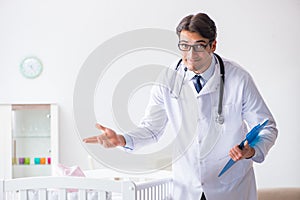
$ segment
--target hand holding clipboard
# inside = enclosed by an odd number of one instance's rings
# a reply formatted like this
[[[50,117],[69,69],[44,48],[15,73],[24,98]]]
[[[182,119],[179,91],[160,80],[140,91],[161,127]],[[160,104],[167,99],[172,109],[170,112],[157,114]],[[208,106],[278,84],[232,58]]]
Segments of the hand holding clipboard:
[[[242,150],[244,147],[245,140],[246,142],[247,140],[250,145],[256,138],[261,130],[267,125],[268,121],[268,119],[261,124],[256,125],[255,127],[251,129],[251,130],[247,135],[245,139],[239,144],[239,148]],[[236,163],[234,160],[230,159],[219,174],[218,177],[219,177],[223,174],[231,167]]]

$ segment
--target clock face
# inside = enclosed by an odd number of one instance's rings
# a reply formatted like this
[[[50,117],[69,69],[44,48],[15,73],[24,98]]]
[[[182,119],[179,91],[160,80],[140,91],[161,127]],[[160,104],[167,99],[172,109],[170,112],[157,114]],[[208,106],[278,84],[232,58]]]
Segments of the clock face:
[[[32,79],[37,77],[42,73],[43,67],[41,62],[38,58],[34,57],[28,57],[23,60],[20,66],[20,71],[23,76],[27,78],[31,78]]]

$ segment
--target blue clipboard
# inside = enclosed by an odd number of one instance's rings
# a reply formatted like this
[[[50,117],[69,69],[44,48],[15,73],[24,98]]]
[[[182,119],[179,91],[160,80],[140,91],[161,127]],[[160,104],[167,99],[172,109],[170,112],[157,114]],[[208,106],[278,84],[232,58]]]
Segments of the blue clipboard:
[[[246,138],[239,144],[239,148],[242,149],[244,148],[244,142],[247,140],[250,145],[254,140],[255,140],[259,133],[267,124],[269,120],[266,120],[261,124],[256,125],[253,129],[252,127],[251,131],[246,135]],[[233,161],[235,160],[230,159],[226,164],[220,173],[219,173],[218,177],[220,177],[222,175],[237,162]]]

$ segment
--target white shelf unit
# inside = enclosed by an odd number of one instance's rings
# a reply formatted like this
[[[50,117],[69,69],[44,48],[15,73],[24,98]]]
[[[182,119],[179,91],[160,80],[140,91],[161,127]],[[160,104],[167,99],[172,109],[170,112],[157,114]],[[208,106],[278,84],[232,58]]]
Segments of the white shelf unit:
[[[0,134],[1,138],[0,143],[0,161],[1,165],[0,172],[0,179],[25,177],[40,176],[47,176],[52,175],[54,170],[53,166],[57,164],[59,160],[58,123],[58,106],[55,104],[0,104],[0,120],[1,124],[0,129]]]

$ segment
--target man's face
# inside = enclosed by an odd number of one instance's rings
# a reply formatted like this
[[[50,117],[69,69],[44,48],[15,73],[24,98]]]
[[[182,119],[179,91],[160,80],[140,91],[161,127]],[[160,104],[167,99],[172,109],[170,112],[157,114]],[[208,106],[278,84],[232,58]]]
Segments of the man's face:
[[[212,54],[215,50],[216,45],[216,41],[214,41],[210,44],[208,39],[203,37],[199,34],[195,32],[192,32],[184,30],[180,32],[179,45],[180,50],[181,48],[183,62],[187,66],[189,70],[193,71],[198,74],[198,73],[202,73],[210,66],[212,57],[211,56],[211,52]]]

